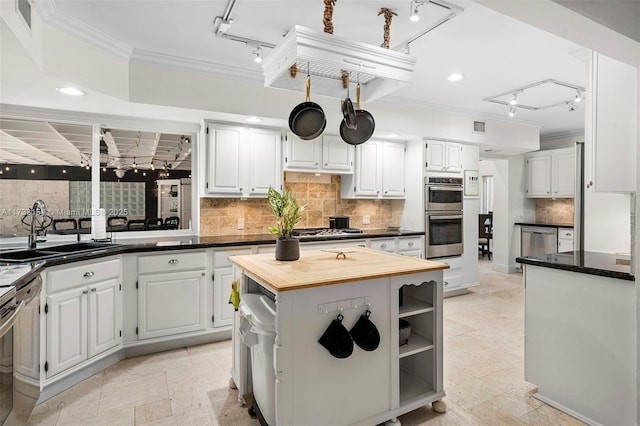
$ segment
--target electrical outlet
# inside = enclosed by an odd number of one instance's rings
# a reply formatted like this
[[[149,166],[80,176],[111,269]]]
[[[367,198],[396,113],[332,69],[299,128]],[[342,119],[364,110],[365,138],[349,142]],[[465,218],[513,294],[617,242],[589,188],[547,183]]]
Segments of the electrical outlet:
[[[245,223],[244,218],[238,218],[238,220],[237,229],[240,230],[244,229],[245,225]]]
[[[368,215],[364,215],[363,218],[363,225],[367,225],[370,224],[370,216]]]

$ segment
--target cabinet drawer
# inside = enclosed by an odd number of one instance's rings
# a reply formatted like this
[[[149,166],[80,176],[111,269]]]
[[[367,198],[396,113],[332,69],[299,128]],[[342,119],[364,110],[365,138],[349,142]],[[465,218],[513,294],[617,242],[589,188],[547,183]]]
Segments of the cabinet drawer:
[[[462,256],[456,256],[458,257],[442,258],[433,259],[433,262],[434,261],[447,264],[450,266],[449,270],[458,269],[463,267]],[[447,270],[445,270],[445,274]]]
[[[562,240],[564,239],[572,241],[574,237],[574,231],[573,229],[559,228],[558,231],[558,238]]]
[[[107,261],[88,263],[81,265],[62,268],[57,270],[48,272],[47,281],[47,292],[55,292],[79,286],[91,284],[120,276],[120,258]]]
[[[169,272],[185,270],[205,269],[207,266],[207,260],[206,251],[198,251],[194,252],[189,251],[185,252],[160,254],[138,257],[138,274],[164,272]]]
[[[383,251],[390,252],[396,252],[395,245],[395,239],[381,238],[383,239],[375,239],[370,241],[370,248]]]
[[[252,254],[252,248],[242,248],[244,249],[229,250],[215,251],[213,255],[214,257],[214,262],[213,264],[214,268],[224,267],[227,266],[231,266],[232,262],[229,260],[229,256],[240,255],[248,255]]]
[[[412,238],[414,237],[410,238],[399,238],[398,243],[398,250],[401,251],[421,249],[421,238],[419,237]]]

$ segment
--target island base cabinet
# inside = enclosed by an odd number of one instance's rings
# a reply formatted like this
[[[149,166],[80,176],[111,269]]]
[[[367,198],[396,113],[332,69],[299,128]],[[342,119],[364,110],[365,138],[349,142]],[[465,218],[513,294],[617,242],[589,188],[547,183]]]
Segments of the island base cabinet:
[[[171,335],[202,330],[206,329],[205,313],[206,289],[205,271],[190,271],[159,274],[145,274],[139,276],[138,285],[139,289],[138,300],[138,339],[144,339]]]
[[[336,285],[321,286],[275,293],[276,311],[275,323],[276,337],[274,350],[276,425],[316,425],[379,424],[413,410],[444,398],[442,371],[442,270],[432,272],[355,281]],[[370,318],[380,334],[380,344],[375,350],[366,351],[354,343],[352,354],[345,358],[336,358],[317,341],[340,313],[344,327],[349,331],[368,308],[371,312]],[[246,346],[238,342],[239,338],[236,334],[239,322],[237,316],[234,320],[234,347],[232,375],[242,395],[251,391],[250,355]],[[274,291],[241,273],[241,294]],[[408,345],[399,346],[399,322],[402,317],[413,325]]]

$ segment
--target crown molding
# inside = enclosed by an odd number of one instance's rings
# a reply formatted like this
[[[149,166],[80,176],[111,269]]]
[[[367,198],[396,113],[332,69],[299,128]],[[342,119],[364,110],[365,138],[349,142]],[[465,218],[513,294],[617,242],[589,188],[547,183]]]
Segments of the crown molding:
[[[137,117],[109,115],[65,110],[42,108],[21,105],[5,104],[0,103],[0,117],[7,119],[38,120],[43,121],[52,121],[76,124],[87,125],[97,124],[101,126],[115,128],[126,128],[149,131],[156,131],[170,133],[190,133],[194,134],[199,132],[201,127],[200,122],[182,122],[166,120],[159,120]]]
[[[137,49],[133,49],[130,60],[154,64],[174,67],[176,68],[192,70],[215,74],[219,76],[259,81],[263,82],[263,76],[261,72],[249,70],[242,68],[204,60],[182,57],[156,52]]]
[[[124,59],[129,59],[133,50],[132,47],[109,36],[79,21],[67,17],[59,12],[54,0],[34,0],[33,3],[36,10],[44,22],[68,34],[75,36],[88,43],[101,48],[114,54]]]

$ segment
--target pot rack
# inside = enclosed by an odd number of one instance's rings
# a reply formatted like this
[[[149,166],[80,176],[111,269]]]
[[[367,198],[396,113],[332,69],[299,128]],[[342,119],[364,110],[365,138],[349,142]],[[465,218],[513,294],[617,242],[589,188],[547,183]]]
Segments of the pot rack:
[[[412,81],[416,58],[409,54],[409,47],[411,43],[463,12],[462,8],[443,0],[424,0],[423,4],[432,4],[446,9],[450,12],[420,32],[392,49],[388,49],[366,43],[346,39],[342,37],[297,25],[293,27],[281,41],[276,45],[227,33],[232,21],[231,16],[236,0],[229,0],[225,13],[214,21],[216,28],[216,36],[253,46],[273,48],[273,52],[262,62],[264,77],[264,86],[301,92],[305,91],[305,78],[307,70],[312,77],[311,94],[340,98],[344,98],[344,88],[341,83],[344,71],[349,73],[352,82],[359,82],[362,88],[362,101],[367,102],[380,98],[397,90]]]

